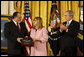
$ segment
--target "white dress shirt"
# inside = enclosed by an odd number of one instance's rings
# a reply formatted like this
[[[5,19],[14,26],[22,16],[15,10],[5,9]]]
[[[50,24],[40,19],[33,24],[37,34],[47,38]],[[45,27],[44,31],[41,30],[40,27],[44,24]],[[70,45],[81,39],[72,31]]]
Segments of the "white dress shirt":
[[[69,22],[68,20],[66,26],[69,26],[71,24],[72,20],[72,18]],[[68,29],[65,31],[68,32]]]
[[[69,25],[71,24],[72,20],[72,18],[69,22],[68,20],[66,25],[70,26]]]

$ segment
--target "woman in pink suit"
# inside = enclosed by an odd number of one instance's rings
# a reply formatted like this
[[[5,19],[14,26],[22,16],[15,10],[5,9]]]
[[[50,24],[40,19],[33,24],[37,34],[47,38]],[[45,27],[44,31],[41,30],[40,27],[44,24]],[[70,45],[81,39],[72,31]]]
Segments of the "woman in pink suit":
[[[34,45],[35,46],[31,47],[31,56],[47,56],[47,50],[46,43],[48,40],[48,36],[46,28],[43,27],[42,23],[42,19],[40,17],[36,17],[35,19],[34,17],[33,24],[33,28],[31,30],[30,36],[33,40],[34,41]]]

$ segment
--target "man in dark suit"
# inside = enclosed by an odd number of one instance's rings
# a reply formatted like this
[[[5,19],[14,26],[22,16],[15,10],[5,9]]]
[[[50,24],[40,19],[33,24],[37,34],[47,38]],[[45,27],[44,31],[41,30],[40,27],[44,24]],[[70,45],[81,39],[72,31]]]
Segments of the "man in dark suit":
[[[77,22],[73,20],[72,21],[73,16],[73,12],[70,10],[69,10],[65,12],[65,16],[66,22],[62,23],[60,26],[59,32],[61,33],[57,33],[60,35],[60,43],[59,41],[60,45],[61,54],[59,55],[64,56],[77,56],[76,52],[77,54],[77,41],[78,43],[77,39],[77,35],[79,31],[80,27],[80,24]]]
[[[21,22],[21,16],[19,12],[15,12],[13,15],[13,19],[9,22],[5,23],[4,30],[4,34],[6,39],[7,37],[8,50],[8,55],[11,56],[17,56],[15,55],[25,56],[26,55],[26,51],[25,47],[21,45],[21,41],[25,36],[29,36],[27,32],[26,27],[24,22]]]

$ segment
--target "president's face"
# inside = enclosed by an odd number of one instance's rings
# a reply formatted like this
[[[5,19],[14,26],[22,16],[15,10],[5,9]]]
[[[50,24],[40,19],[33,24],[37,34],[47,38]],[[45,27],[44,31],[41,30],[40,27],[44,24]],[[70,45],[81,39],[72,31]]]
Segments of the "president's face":
[[[65,16],[66,21],[68,21],[72,19],[72,16],[69,16],[69,12],[67,12],[66,11]]]

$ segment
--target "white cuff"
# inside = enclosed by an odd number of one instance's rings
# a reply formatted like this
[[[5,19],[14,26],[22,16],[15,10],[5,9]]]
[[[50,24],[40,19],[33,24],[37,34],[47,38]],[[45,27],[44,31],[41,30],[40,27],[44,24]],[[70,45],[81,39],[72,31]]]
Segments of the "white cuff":
[[[68,29],[65,31],[68,32]]]
[[[61,29],[60,32],[62,32]]]

